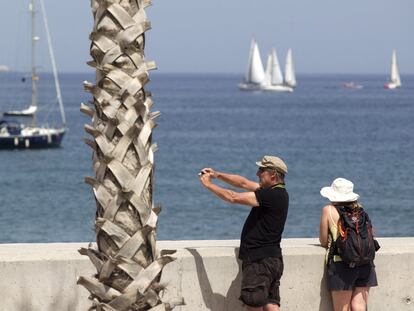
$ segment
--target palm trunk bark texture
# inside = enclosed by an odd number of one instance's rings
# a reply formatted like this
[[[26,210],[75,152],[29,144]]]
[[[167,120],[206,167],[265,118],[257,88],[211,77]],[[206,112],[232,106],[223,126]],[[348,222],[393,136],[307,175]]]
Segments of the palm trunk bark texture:
[[[93,30],[90,36],[91,41],[90,54],[93,60],[87,63],[96,69],[96,83],[84,82],[85,89],[92,94],[93,100],[89,105],[81,104],[81,111],[91,117],[92,123],[85,126],[85,131],[92,137],[84,140],[93,150],[93,165],[95,177],[86,177],[85,181],[92,187],[97,207],[95,225],[97,244],[78,250],[82,254],[88,256],[98,272],[93,276],[81,276],[77,281],[91,292],[92,310],[114,311],[145,310],[159,311],[170,310],[181,301],[165,302],[160,298],[163,286],[158,283],[163,266],[175,259],[171,256],[172,251],[156,252],[156,227],[159,208],[154,208],[152,195],[153,187],[154,153],[157,145],[152,142],[152,131],[156,124],[154,120],[160,113],[150,111],[153,104],[150,93],[145,91],[144,87],[149,80],[148,70],[155,69],[155,63],[146,61],[144,56],[145,32],[151,28],[144,9],[151,4],[151,0],[92,0],[91,5],[94,18]]]

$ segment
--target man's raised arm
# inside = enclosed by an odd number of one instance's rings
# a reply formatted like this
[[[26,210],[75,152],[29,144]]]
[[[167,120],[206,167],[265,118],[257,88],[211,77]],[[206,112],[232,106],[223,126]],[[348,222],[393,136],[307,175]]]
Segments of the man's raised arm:
[[[222,172],[216,171],[214,169],[210,168],[205,168],[200,171],[203,173],[208,173],[213,178],[215,178],[224,182],[234,187],[251,191],[255,191],[256,190],[260,187],[259,183],[250,180],[242,176],[234,174],[230,174]]]

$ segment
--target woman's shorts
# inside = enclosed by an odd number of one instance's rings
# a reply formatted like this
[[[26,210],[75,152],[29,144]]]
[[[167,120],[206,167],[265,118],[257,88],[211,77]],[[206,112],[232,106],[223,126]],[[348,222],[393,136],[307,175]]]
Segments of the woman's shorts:
[[[243,261],[242,268],[242,275],[241,294],[240,298],[247,306],[256,307],[261,307],[267,304],[276,304],[280,306],[280,296],[279,291],[280,279],[283,273],[283,262],[282,258],[272,257],[268,257],[254,262]]]
[[[361,266],[357,266],[352,268],[345,263],[341,261],[335,262],[328,265],[327,273],[328,289],[331,291],[349,290],[353,290],[357,287],[373,287],[378,285],[377,280],[374,263]]]

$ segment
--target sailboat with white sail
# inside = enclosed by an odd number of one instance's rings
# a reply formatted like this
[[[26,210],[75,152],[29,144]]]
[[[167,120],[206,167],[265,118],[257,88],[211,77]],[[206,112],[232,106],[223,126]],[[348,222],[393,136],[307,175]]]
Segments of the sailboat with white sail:
[[[384,88],[389,89],[393,89],[400,88],[402,84],[401,85],[401,81],[398,66],[397,61],[397,57],[396,50],[393,50],[392,54],[391,69],[390,82],[384,84]]]
[[[56,66],[45,9],[43,0],[39,0],[41,8],[45,30],[53,72],[56,92],[56,98],[60,108],[60,112],[62,120],[62,127],[37,126],[36,121],[36,114],[38,111],[38,87],[39,77],[37,72],[36,57],[36,44],[39,40],[35,29],[36,23],[35,17],[37,13],[34,0],[30,0],[29,9],[31,20],[31,86],[32,92],[30,105],[26,109],[9,111],[2,114],[4,119],[0,120],[0,149],[22,149],[43,148],[56,147],[60,146],[62,140],[67,130],[66,122],[59,82]]]
[[[296,81],[295,77],[292,57],[290,48],[288,54],[288,58],[286,63],[285,72],[285,78],[283,78],[282,72],[279,63],[276,51],[274,48],[268,56],[265,77],[260,90],[266,91],[281,92],[293,92],[293,90],[296,85]]]
[[[258,45],[255,39],[253,39],[251,44],[248,62],[246,73],[243,82],[239,84],[239,89],[242,90],[256,91],[261,89],[261,85],[264,79],[265,74],[259,50]]]
[[[261,91],[284,92],[292,92],[296,86],[296,81],[291,48],[288,50],[285,68],[285,77],[283,78],[276,51],[274,48],[268,56],[266,66],[266,70],[264,70],[257,42],[254,38],[251,43],[251,44],[247,68],[243,83],[242,81],[239,85],[240,90],[251,91]]]

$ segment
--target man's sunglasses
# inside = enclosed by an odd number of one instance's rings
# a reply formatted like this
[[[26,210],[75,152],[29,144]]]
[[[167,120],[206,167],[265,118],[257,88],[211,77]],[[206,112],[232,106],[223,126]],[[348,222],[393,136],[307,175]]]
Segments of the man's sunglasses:
[[[273,171],[273,169],[264,167],[259,167],[258,170],[260,172],[269,171],[269,172]]]

